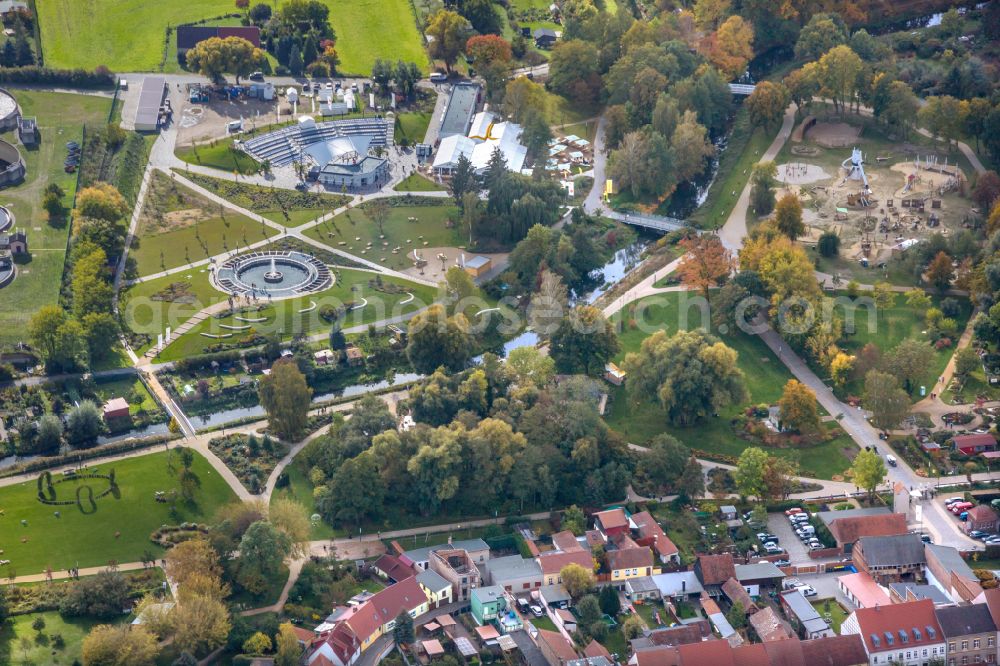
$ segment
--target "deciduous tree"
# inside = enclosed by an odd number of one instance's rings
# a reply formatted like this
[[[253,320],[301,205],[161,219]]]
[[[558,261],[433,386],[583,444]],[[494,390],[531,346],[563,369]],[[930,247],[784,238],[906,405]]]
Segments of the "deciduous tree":
[[[436,303],[412,318],[410,322],[407,355],[410,362],[418,372],[429,374],[441,365],[455,372],[464,367],[469,357],[470,343],[467,320],[461,313],[449,318],[443,306]]]
[[[146,666],[156,661],[160,648],[154,636],[143,627],[124,624],[116,625],[99,625],[93,628],[83,641],[82,650],[82,659],[84,666]]]
[[[810,434],[820,432],[820,419],[815,394],[809,387],[795,379],[789,379],[778,402],[781,412],[781,421],[782,425],[804,434]]]
[[[705,170],[706,160],[714,154],[714,147],[708,139],[706,128],[697,121],[697,116],[695,112],[689,110],[684,112],[671,137],[671,146],[674,162],[674,168],[677,181],[685,181],[695,177]]]
[[[775,222],[778,228],[782,233],[793,241],[805,233],[806,229],[802,219],[802,209],[801,202],[796,194],[792,193],[788,193],[778,200],[775,209]]]
[[[770,127],[781,122],[784,112],[790,101],[790,95],[788,89],[780,83],[775,83],[768,81],[762,81],[756,85],[754,90],[745,102],[752,123],[757,126]]]
[[[746,70],[747,65],[753,56],[754,31],[752,25],[744,21],[740,16],[734,15],[725,20],[711,38],[708,54],[709,60],[725,75],[732,79],[739,78]]]
[[[258,393],[262,405],[267,413],[271,428],[282,439],[292,442],[297,441],[304,432],[308,421],[308,412],[312,394],[304,376],[294,361],[279,360],[272,366],[271,373],[259,380]]]
[[[872,414],[872,425],[884,431],[896,428],[909,413],[909,398],[906,392],[899,388],[898,380],[893,375],[875,370],[870,370],[865,377],[865,387],[863,397],[863,404]]]
[[[878,485],[885,479],[887,472],[883,461],[877,450],[866,449],[859,452],[855,458],[850,469],[850,474],[856,486],[867,491],[870,499]]]
[[[678,245],[685,252],[678,267],[677,272],[683,283],[699,291],[707,297],[710,289],[721,286],[727,280],[733,269],[733,258],[717,235],[705,234],[684,238]]]
[[[764,480],[768,456],[764,451],[756,447],[749,447],[743,451],[739,457],[734,475],[737,490],[742,497],[762,499],[765,495],[766,487]]]
[[[470,27],[467,19],[456,12],[446,9],[442,9],[429,17],[425,33],[432,38],[429,45],[429,50],[432,57],[443,61],[449,71],[456,61],[466,43]]]
[[[943,291],[949,288],[954,275],[954,268],[952,259],[945,251],[940,251],[935,256],[928,266],[926,273],[927,280],[939,290]]]
[[[213,37],[203,40],[187,51],[185,55],[186,62],[189,68],[202,74],[216,82],[221,81],[225,72],[235,74],[237,85],[242,76],[247,76],[261,66],[266,57],[263,50],[254,46],[250,41],[240,37],[231,36],[225,38]]]
[[[564,586],[573,599],[581,599],[579,598],[594,588],[594,578],[593,571],[580,566],[579,564],[572,563],[560,569],[560,577]]]
[[[571,310],[564,316],[557,329],[552,333],[550,345],[550,354],[554,361],[557,371],[564,373],[598,374],[603,372],[605,365],[620,349],[618,338],[613,326],[598,308],[583,304]]]

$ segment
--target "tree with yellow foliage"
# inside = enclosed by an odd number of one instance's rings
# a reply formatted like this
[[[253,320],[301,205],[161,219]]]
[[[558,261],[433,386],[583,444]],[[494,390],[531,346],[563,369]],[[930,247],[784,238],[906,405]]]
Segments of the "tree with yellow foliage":
[[[795,379],[789,379],[785,386],[781,397],[778,402],[781,412],[780,420],[783,426],[803,434],[809,434],[818,432],[820,428],[820,419],[815,394],[809,387]]]
[[[843,387],[849,379],[855,365],[856,357],[845,353],[841,351],[834,356],[830,363],[829,371],[834,384],[839,388]]]
[[[728,18],[709,39],[708,52],[707,57],[723,74],[731,79],[736,79],[745,73],[747,65],[753,56],[754,31],[752,25],[746,22],[739,16],[734,15]]]

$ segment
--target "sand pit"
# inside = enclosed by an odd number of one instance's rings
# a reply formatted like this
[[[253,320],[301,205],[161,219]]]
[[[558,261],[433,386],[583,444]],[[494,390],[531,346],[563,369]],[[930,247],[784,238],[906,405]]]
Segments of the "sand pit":
[[[947,166],[941,165],[936,166],[932,169],[918,167],[911,161],[894,164],[890,167],[892,171],[902,174],[901,184],[894,194],[898,197],[910,195],[937,195],[943,191],[956,187],[956,179],[961,180],[964,176],[958,167],[951,165]],[[913,177],[910,187],[906,189],[906,184],[911,175]]]
[[[808,184],[828,179],[832,177],[820,167],[816,165],[805,163],[790,163],[777,165],[777,181],[791,185]]]
[[[831,123],[827,122],[818,122],[806,131],[806,137],[820,145],[828,148],[848,146],[856,142],[861,132],[861,128],[842,122]]]

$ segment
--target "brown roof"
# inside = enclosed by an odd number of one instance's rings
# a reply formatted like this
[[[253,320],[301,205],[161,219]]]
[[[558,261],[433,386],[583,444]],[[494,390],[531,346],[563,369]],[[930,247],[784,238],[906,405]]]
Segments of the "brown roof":
[[[603,645],[592,639],[588,645],[583,649],[584,656],[589,658],[598,657],[604,657],[610,661],[613,661],[610,652]]]
[[[770,666],[810,666],[810,664],[805,660],[801,641],[796,640],[776,640],[761,644],[764,649],[768,661],[766,663]],[[742,658],[740,666],[744,666]]]
[[[407,578],[415,576],[414,570],[392,555],[384,554],[374,563],[374,568],[385,573],[390,578],[398,582]]]
[[[868,653],[898,650],[900,643],[898,633],[901,629],[907,632],[907,644],[910,648],[939,643],[943,640],[943,634],[935,614],[933,601],[929,599],[915,601],[872,608],[862,608],[855,611],[861,635],[868,649]],[[931,639],[925,627],[933,628],[937,637]],[[889,645],[885,637],[886,631],[893,636],[893,643]],[[919,638],[912,634],[912,627],[919,630]],[[878,637],[878,645],[873,640],[873,636]]]
[[[907,533],[907,523],[905,514],[893,513],[834,519],[829,526],[830,531],[839,544],[852,544],[862,537],[899,535]]]
[[[981,504],[968,510],[968,520],[971,522],[982,522],[997,521],[997,514],[989,505]]]
[[[596,530],[586,530],[585,535],[588,544],[592,549],[596,546],[604,546],[606,542],[602,534]]]
[[[669,538],[648,511],[643,511],[632,516],[632,520],[636,525],[640,536],[644,539],[652,539],[651,545],[658,554],[663,557],[670,557],[678,553],[679,549]]]
[[[959,449],[980,446],[995,446],[997,441],[990,433],[978,433],[976,434],[956,435],[953,439],[955,447]]]
[[[710,623],[705,619],[700,620],[668,628],[656,629],[648,633],[646,637],[654,646],[668,646],[699,642],[712,637],[712,631]]]
[[[593,569],[593,558],[590,552],[581,549],[581,550],[573,552],[551,552],[540,554],[537,559],[543,573],[547,575],[558,574],[566,566],[570,564],[578,564],[589,570]]]
[[[576,652],[573,647],[561,633],[538,628],[538,640],[545,643],[553,654],[563,662],[578,659]]]
[[[576,537],[570,530],[565,530],[552,535],[552,543],[556,549],[566,552],[578,551],[583,549]]]
[[[733,663],[739,666],[770,666],[771,662],[766,645],[758,643],[756,644],[745,644],[734,647],[732,653]],[[695,664],[692,666],[704,666],[701,664]],[[685,666],[689,666],[686,662]]]
[[[826,637],[801,642],[802,651],[806,666],[851,666],[868,665],[868,659],[862,639],[859,635],[854,634]]]
[[[780,618],[772,606],[768,606],[749,617],[749,622],[763,642],[785,640],[796,637],[790,626],[787,622]]]
[[[608,566],[612,571],[626,569],[652,567],[653,563],[652,551],[647,547],[639,547],[608,551],[606,554]]]
[[[699,664],[717,666],[729,666],[735,664],[732,648],[727,641],[707,641],[699,643],[681,645],[676,648],[680,655],[683,664]]]
[[[647,648],[636,650],[635,655],[637,666],[681,666],[681,657],[676,647],[670,646],[656,646],[658,647]]]
[[[624,527],[628,527],[628,519],[623,509],[617,508],[595,513],[594,517],[604,529],[610,529]]]
[[[722,591],[729,599],[732,604],[740,603],[747,614],[753,614],[758,610],[751,597],[744,587],[734,578],[731,578],[722,585]]]
[[[735,565],[732,555],[727,553],[718,555],[700,555],[696,561],[697,570],[704,585],[720,585],[731,578],[735,578]]]
[[[1000,588],[994,588],[990,589],[984,590],[985,602],[996,625],[1000,628]]]

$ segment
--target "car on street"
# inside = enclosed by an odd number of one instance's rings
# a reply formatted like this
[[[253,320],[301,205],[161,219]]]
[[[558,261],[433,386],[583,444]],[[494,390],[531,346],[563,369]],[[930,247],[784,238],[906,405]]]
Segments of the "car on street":
[[[257,71],[250,74],[249,79],[253,81],[257,81],[259,82],[264,81],[264,75],[262,71]]]
[[[949,506],[956,503],[965,501],[964,497],[952,497],[945,500],[945,506]]]
[[[791,578],[787,578],[783,580],[782,585],[783,589],[788,590],[792,589],[803,584],[799,579],[793,577]]]
[[[778,567],[790,566],[790,560],[784,559],[779,559],[774,561],[773,560],[773,564]]]
[[[968,536],[974,539],[981,540],[985,540],[992,535],[988,533],[983,531],[977,530],[973,530],[969,532]]]

